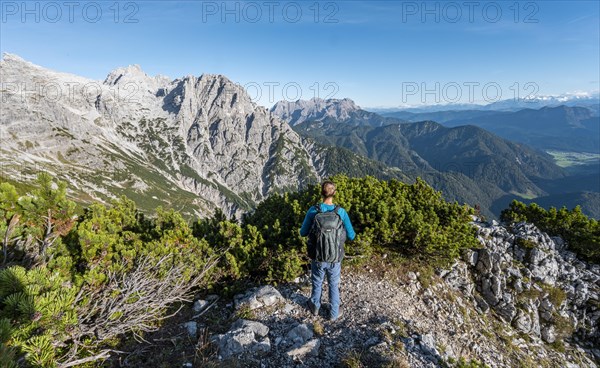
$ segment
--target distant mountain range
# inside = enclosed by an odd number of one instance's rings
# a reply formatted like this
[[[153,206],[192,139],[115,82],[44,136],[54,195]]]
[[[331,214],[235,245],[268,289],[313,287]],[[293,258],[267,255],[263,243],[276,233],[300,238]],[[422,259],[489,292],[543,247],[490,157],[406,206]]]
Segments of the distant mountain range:
[[[480,127],[495,133],[501,137],[530,145],[545,150],[558,150],[580,152],[591,152],[600,153],[600,117],[593,109],[586,107],[560,105],[556,107],[543,107],[539,109],[525,109],[513,112],[505,111],[472,110],[452,111],[442,111],[422,113],[417,113],[405,111],[389,113],[388,116],[412,122],[426,120],[433,120],[449,127],[465,125],[472,125]]]
[[[552,145],[552,142],[568,142],[586,134],[571,138],[564,131],[583,131],[590,135],[588,147],[594,147],[594,136],[588,133],[594,129],[595,119],[589,109],[577,107],[561,107],[513,112],[503,112],[474,110],[421,113],[401,112],[392,114],[396,120],[386,120],[387,125],[375,126],[353,116],[365,116],[359,107],[346,101],[340,105],[337,100],[328,100],[325,104],[330,111],[336,111],[343,119],[314,110],[315,104],[310,102],[298,102],[291,104],[278,103],[271,111],[282,111],[281,106],[294,106],[301,110],[303,106],[311,105],[311,115],[317,117],[313,120],[307,119],[294,125],[294,130],[302,135],[327,145],[345,148],[393,167],[397,167],[410,177],[420,176],[426,178],[437,190],[442,190],[447,199],[473,204],[479,204],[487,215],[498,214],[512,199],[529,200],[541,198],[555,206],[573,205],[575,198],[595,198],[600,191],[594,170],[573,180],[569,172],[556,165],[552,157],[544,152],[505,139],[491,132],[513,127],[517,135],[519,125],[524,126],[522,135],[515,137],[514,141],[522,140],[534,131],[540,131],[549,138],[548,144],[541,138],[537,142],[550,148],[569,147]],[[499,120],[496,126],[489,124],[489,131],[476,126],[456,123],[449,128],[431,120],[445,122],[458,122],[460,118],[486,122],[488,117],[510,117],[506,128]],[[600,210],[581,201],[586,213],[600,217]],[[302,111],[287,109],[285,119],[294,116],[302,116]],[[342,111],[349,107],[352,111]]]
[[[421,106],[405,107],[374,107],[365,109],[369,111],[378,113],[385,115],[397,112],[409,112],[418,113],[444,111],[478,110],[487,111],[515,111],[525,109],[538,109],[544,107],[554,107],[562,105],[569,106],[579,106],[591,108],[598,114],[598,108],[600,105],[600,94],[598,91],[589,93],[575,93],[552,96],[534,96],[526,98],[515,98],[496,101],[488,104],[458,103],[438,104]]]

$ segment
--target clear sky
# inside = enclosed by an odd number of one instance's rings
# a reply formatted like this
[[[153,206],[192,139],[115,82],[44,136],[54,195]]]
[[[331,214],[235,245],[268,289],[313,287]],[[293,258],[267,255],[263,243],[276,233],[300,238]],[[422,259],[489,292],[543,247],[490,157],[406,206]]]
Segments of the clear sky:
[[[162,74],[174,78],[190,74],[219,73],[244,86],[258,103],[269,107],[277,100],[318,97],[351,98],[364,107],[445,102],[487,102],[535,93],[544,95],[598,90],[600,77],[600,1],[442,1],[438,2],[406,1],[232,1],[49,1],[9,1],[1,0],[0,51],[13,53],[42,66],[101,80],[115,67],[138,63],[148,75]]]

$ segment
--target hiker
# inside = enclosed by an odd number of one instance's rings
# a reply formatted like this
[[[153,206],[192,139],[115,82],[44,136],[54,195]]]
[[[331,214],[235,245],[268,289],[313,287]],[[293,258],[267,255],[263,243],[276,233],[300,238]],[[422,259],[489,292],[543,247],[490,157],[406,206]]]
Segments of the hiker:
[[[330,181],[324,181],[321,186],[322,203],[311,207],[307,212],[300,231],[301,236],[308,236],[308,254],[311,259],[311,278],[312,288],[311,297],[308,302],[308,307],[313,315],[317,316],[321,304],[322,284],[326,274],[329,287],[329,295],[330,309],[329,318],[332,322],[341,316],[339,288],[341,269],[341,262],[344,256],[344,243],[346,239],[353,240],[356,236],[347,213],[343,208],[332,203],[336,190],[335,184]]]

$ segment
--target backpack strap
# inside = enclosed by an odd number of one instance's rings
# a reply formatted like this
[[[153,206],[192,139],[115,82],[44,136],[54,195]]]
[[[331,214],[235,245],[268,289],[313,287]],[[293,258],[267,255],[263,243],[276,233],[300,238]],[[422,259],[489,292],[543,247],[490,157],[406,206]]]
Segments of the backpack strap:
[[[333,212],[339,216],[340,216],[339,211],[342,208],[338,205],[335,205],[334,209],[331,211]],[[323,212],[321,209],[321,205],[319,204],[317,204],[313,206],[318,214]]]

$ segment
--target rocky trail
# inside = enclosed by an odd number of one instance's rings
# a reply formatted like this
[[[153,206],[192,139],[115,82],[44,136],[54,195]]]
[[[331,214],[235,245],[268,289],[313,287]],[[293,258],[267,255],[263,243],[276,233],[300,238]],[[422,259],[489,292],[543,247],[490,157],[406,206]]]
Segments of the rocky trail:
[[[326,319],[327,287],[322,295],[324,303],[319,316],[312,316],[305,306],[310,293],[308,274],[291,283],[274,287],[269,285],[252,288],[230,300],[206,295],[196,300],[193,307],[182,311],[154,336],[150,337],[142,351],[132,355],[115,366],[130,366],[134,363],[149,366],[219,367],[454,367],[595,367],[600,354],[598,338],[600,267],[577,260],[559,238],[551,238],[530,224],[521,223],[509,229],[496,223],[488,224],[475,221],[483,248],[468,254],[449,268],[431,275],[395,268],[386,256],[378,256],[359,266],[346,266],[342,272],[341,294],[343,315],[333,323]]]

